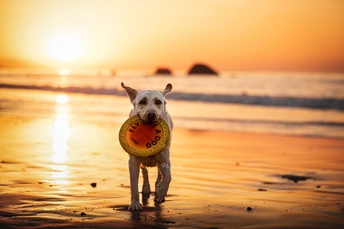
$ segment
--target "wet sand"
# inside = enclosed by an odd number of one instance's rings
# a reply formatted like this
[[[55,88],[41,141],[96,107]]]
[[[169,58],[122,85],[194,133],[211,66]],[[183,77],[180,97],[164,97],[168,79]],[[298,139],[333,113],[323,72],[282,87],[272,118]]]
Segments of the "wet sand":
[[[119,145],[117,137],[119,126],[114,124],[69,120],[68,131],[64,128],[63,120],[44,118],[17,117],[9,115],[0,115],[0,169],[1,173],[0,186],[0,228],[342,228],[344,224],[344,139],[338,139],[213,131],[201,131],[182,129],[174,129],[173,134],[171,159],[172,165],[172,181],[166,201],[159,206],[154,206],[153,195],[145,205],[143,211],[131,212],[127,210],[130,198],[129,178],[127,164],[128,156]],[[152,184],[156,176],[156,168],[149,168],[150,178]]]

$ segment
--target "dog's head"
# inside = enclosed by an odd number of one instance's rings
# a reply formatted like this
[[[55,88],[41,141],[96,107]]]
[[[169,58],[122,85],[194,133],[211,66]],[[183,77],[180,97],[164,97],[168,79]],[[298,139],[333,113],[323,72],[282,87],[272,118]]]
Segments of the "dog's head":
[[[133,112],[134,114],[138,114],[143,121],[151,122],[156,121],[163,116],[166,111],[165,105],[166,105],[165,95],[172,90],[172,84],[167,84],[165,89],[161,92],[156,91],[152,90],[138,91],[130,87],[124,85],[122,81],[121,85],[125,90],[130,100],[134,107]]]

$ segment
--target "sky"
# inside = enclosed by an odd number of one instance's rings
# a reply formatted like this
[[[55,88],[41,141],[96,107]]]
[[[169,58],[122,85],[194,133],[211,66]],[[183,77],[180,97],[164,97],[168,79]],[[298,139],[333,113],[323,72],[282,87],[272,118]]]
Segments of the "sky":
[[[97,67],[120,69],[154,70],[158,67],[167,67],[173,70],[187,70],[193,63],[205,63],[220,71],[344,71],[344,1],[340,0],[180,0],[52,0],[0,0],[0,67],[38,66]]]

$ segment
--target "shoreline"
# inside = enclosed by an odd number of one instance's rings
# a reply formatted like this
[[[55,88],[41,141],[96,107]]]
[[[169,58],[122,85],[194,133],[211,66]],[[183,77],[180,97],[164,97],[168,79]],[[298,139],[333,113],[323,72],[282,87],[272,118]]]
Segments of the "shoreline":
[[[344,193],[344,170],[342,166],[344,159],[344,140],[340,139],[219,131],[202,131],[177,128],[173,131],[171,153],[172,183],[165,203],[154,207],[153,195],[144,206],[144,210],[139,212],[130,212],[126,210],[130,197],[129,180],[127,164],[128,156],[119,145],[117,136],[119,125],[93,122],[73,121],[68,139],[62,137],[55,139],[51,132],[54,127],[54,119],[29,118],[0,115],[0,124],[3,130],[0,134],[1,159],[0,168],[2,176],[0,187],[0,228],[193,228],[248,228],[343,228],[344,204],[341,197]],[[54,143],[65,139],[68,148],[64,151],[67,160],[55,160]],[[150,183],[153,184],[156,177],[156,168],[149,168]]]
[[[169,100],[168,110],[171,116],[175,118],[176,127],[191,129],[218,130],[233,131],[253,133],[264,133],[308,136],[306,135],[315,136],[344,137],[343,130],[344,117],[340,111],[332,110],[323,110],[299,108],[276,107],[239,104],[207,103],[198,101],[194,102],[179,100]],[[4,96],[0,106],[3,114],[24,115],[45,118],[49,118],[63,115],[67,115],[70,122],[78,121],[82,119],[86,121],[97,121],[119,125],[125,121],[132,106],[126,97],[122,96],[106,95],[97,95],[74,93],[66,93],[47,91],[16,89],[17,90],[0,88]],[[187,111],[191,106],[196,111],[191,114]],[[57,101],[61,96],[65,97],[67,101]]]
[[[176,127],[175,125],[173,131],[178,131],[185,132],[183,131],[200,132],[210,132],[208,133],[217,132],[242,135],[263,135],[267,137],[272,136],[290,137],[303,138],[327,139],[344,140],[344,137],[336,136],[323,135],[309,134],[285,133],[279,132],[272,133],[261,131],[249,131],[229,130],[225,130],[221,129],[217,130],[211,129],[203,129]],[[47,114],[42,114],[42,116],[37,115],[34,117],[30,114],[25,114],[5,113],[1,113],[0,118],[6,117],[10,119],[19,119],[23,121],[23,122],[35,120],[43,120],[48,122],[54,119],[50,116],[45,115]],[[119,129],[122,124],[115,122],[107,122],[100,120],[95,119],[95,120],[90,119],[78,120],[74,117],[70,120],[73,122],[83,122],[88,123],[92,125],[98,125],[102,126],[110,125],[116,129],[120,130]]]

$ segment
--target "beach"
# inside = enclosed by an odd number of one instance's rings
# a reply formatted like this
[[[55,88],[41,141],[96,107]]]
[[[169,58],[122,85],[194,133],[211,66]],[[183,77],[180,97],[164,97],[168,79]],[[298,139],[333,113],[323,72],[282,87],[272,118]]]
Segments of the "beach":
[[[0,172],[0,228],[324,228],[342,228],[344,224],[344,168],[344,124],[342,75],[327,74],[323,75],[255,74],[240,73],[236,76],[208,77],[170,77],[118,76],[72,75],[66,76],[31,73],[10,74],[5,72],[0,76]],[[171,146],[171,163],[172,181],[165,202],[158,206],[154,205],[154,192],[143,206],[143,211],[127,211],[130,201],[130,184],[128,166],[129,155],[122,149],[118,139],[119,130],[133,106],[120,85],[121,81],[138,90],[150,89],[162,90],[168,82],[175,88],[166,97],[166,107],[174,122]],[[157,174],[157,168],[149,168],[150,183],[154,184]],[[142,185],[142,174],[139,181],[139,190]]]
[[[344,1],[325,0],[274,1],[268,0],[252,1],[168,1],[54,0],[0,0],[0,229],[85,229],[92,228],[157,229],[225,229],[229,228],[262,229],[312,229],[344,229]],[[129,211],[128,207],[137,209],[136,170],[131,167],[132,182],[129,173],[129,154],[143,156],[164,151],[164,155],[142,159],[145,165],[160,165],[141,170],[138,185],[142,211]],[[170,180],[169,171],[165,172],[167,167],[171,169],[172,178],[166,197],[162,197]],[[142,118],[128,121],[129,116]],[[151,184],[147,188],[147,175]],[[131,202],[131,190],[135,191]],[[155,197],[155,182],[158,190]]]
[[[154,205],[153,194],[140,212],[131,212],[127,210],[130,199],[129,174],[127,166],[128,156],[118,142],[119,124],[76,119],[69,120],[68,125],[70,130],[67,137],[62,118],[57,128],[58,119],[54,116],[41,117],[26,115],[2,114],[0,118],[1,175],[0,192],[0,228],[7,228],[342,228],[344,224],[344,205],[343,201],[344,187],[344,140],[340,138],[327,138],[239,132],[174,128],[171,151],[172,182],[165,202],[158,206]],[[154,183],[156,168],[149,168],[150,183]],[[140,177],[139,188],[143,184]]]

